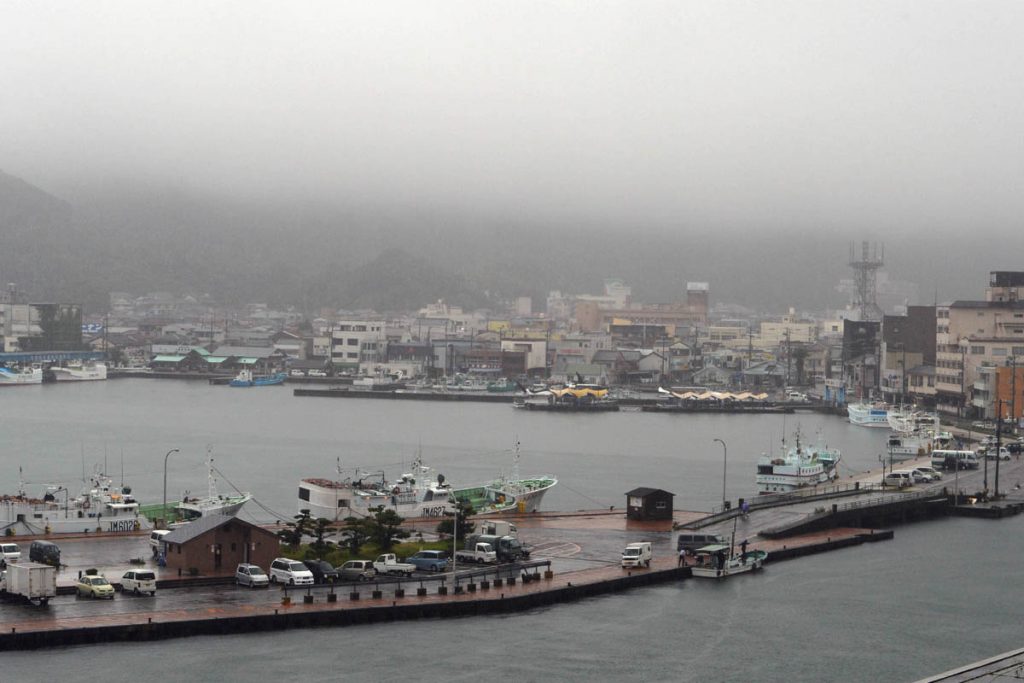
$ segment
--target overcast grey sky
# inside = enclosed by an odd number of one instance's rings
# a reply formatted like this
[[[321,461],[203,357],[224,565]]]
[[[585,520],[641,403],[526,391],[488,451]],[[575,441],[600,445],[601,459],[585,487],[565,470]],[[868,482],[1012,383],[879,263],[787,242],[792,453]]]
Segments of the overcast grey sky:
[[[528,205],[532,213],[646,225],[761,226],[850,231],[853,240],[869,230],[1020,229],[1024,195],[1024,2],[1011,1],[809,1],[437,2],[56,2],[3,0],[0,14],[0,168],[53,191],[112,178],[136,178],[254,196],[271,192],[339,201],[422,202],[505,211]]]

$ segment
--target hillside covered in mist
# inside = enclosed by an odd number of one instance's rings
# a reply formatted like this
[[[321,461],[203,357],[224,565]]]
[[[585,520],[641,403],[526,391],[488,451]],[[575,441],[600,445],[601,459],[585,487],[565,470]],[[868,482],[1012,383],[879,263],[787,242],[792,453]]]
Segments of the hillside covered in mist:
[[[534,296],[534,310],[541,310],[548,290],[600,293],[605,277],[621,277],[632,285],[635,299],[646,302],[666,302],[681,299],[687,281],[709,281],[713,302],[726,301],[776,313],[792,305],[802,310],[842,306],[845,302],[835,285],[851,274],[846,264],[849,243],[869,235],[788,235],[780,228],[739,236],[693,227],[654,231],[642,225],[547,224],[535,218],[475,214],[445,207],[359,206],[339,210],[336,206],[275,202],[273,197],[250,203],[177,191],[110,187],[69,203],[12,175],[0,173],[0,277],[36,300],[82,301],[91,313],[104,311],[110,291],[205,293],[226,304],[265,302],[315,312],[322,306],[387,310],[414,309],[439,298],[466,307],[488,306],[518,296]],[[1013,245],[903,239],[869,236],[885,241],[887,269],[893,278],[919,282],[923,300],[980,297],[990,269],[1013,269]]]

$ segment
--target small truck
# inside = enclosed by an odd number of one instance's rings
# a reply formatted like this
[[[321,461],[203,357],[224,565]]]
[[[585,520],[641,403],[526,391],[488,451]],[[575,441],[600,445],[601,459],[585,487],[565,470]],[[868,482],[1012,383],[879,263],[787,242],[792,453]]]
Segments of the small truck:
[[[46,606],[50,598],[56,596],[56,568],[52,566],[38,563],[17,561],[8,563],[3,582],[0,587],[4,598],[26,601]]]
[[[458,561],[467,562],[474,562],[480,564],[492,564],[497,562],[497,554],[490,543],[482,542],[476,542],[472,543],[467,543],[466,549],[456,551],[455,556]]]
[[[395,554],[391,553],[379,555],[373,563],[374,570],[379,574],[398,575],[410,575],[415,571],[416,567],[411,564],[399,562]]]

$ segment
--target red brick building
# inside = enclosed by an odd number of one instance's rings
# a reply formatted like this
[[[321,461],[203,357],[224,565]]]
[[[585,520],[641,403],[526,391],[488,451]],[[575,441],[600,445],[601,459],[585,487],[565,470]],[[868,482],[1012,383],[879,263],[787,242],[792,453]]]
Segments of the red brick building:
[[[194,569],[202,575],[233,574],[238,563],[250,563],[258,565],[266,570],[279,553],[279,539],[274,533],[235,517],[220,515],[212,515],[197,520],[172,531],[162,539],[166,552],[166,566],[170,569],[179,569],[183,575]]]

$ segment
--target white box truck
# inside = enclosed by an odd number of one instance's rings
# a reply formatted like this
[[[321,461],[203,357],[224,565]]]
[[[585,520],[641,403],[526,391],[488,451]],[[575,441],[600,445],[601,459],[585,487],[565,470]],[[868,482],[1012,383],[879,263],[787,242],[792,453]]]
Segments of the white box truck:
[[[20,562],[9,562],[2,587],[5,597],[24,600],[45,606],[51,597],[56,596],[56,568],[52,566],[38,563]]]
[[[652,544],[648,542],[629,543],[621,554],[621,566],[625,568],[634,567],[649,567],[652,557]]]

